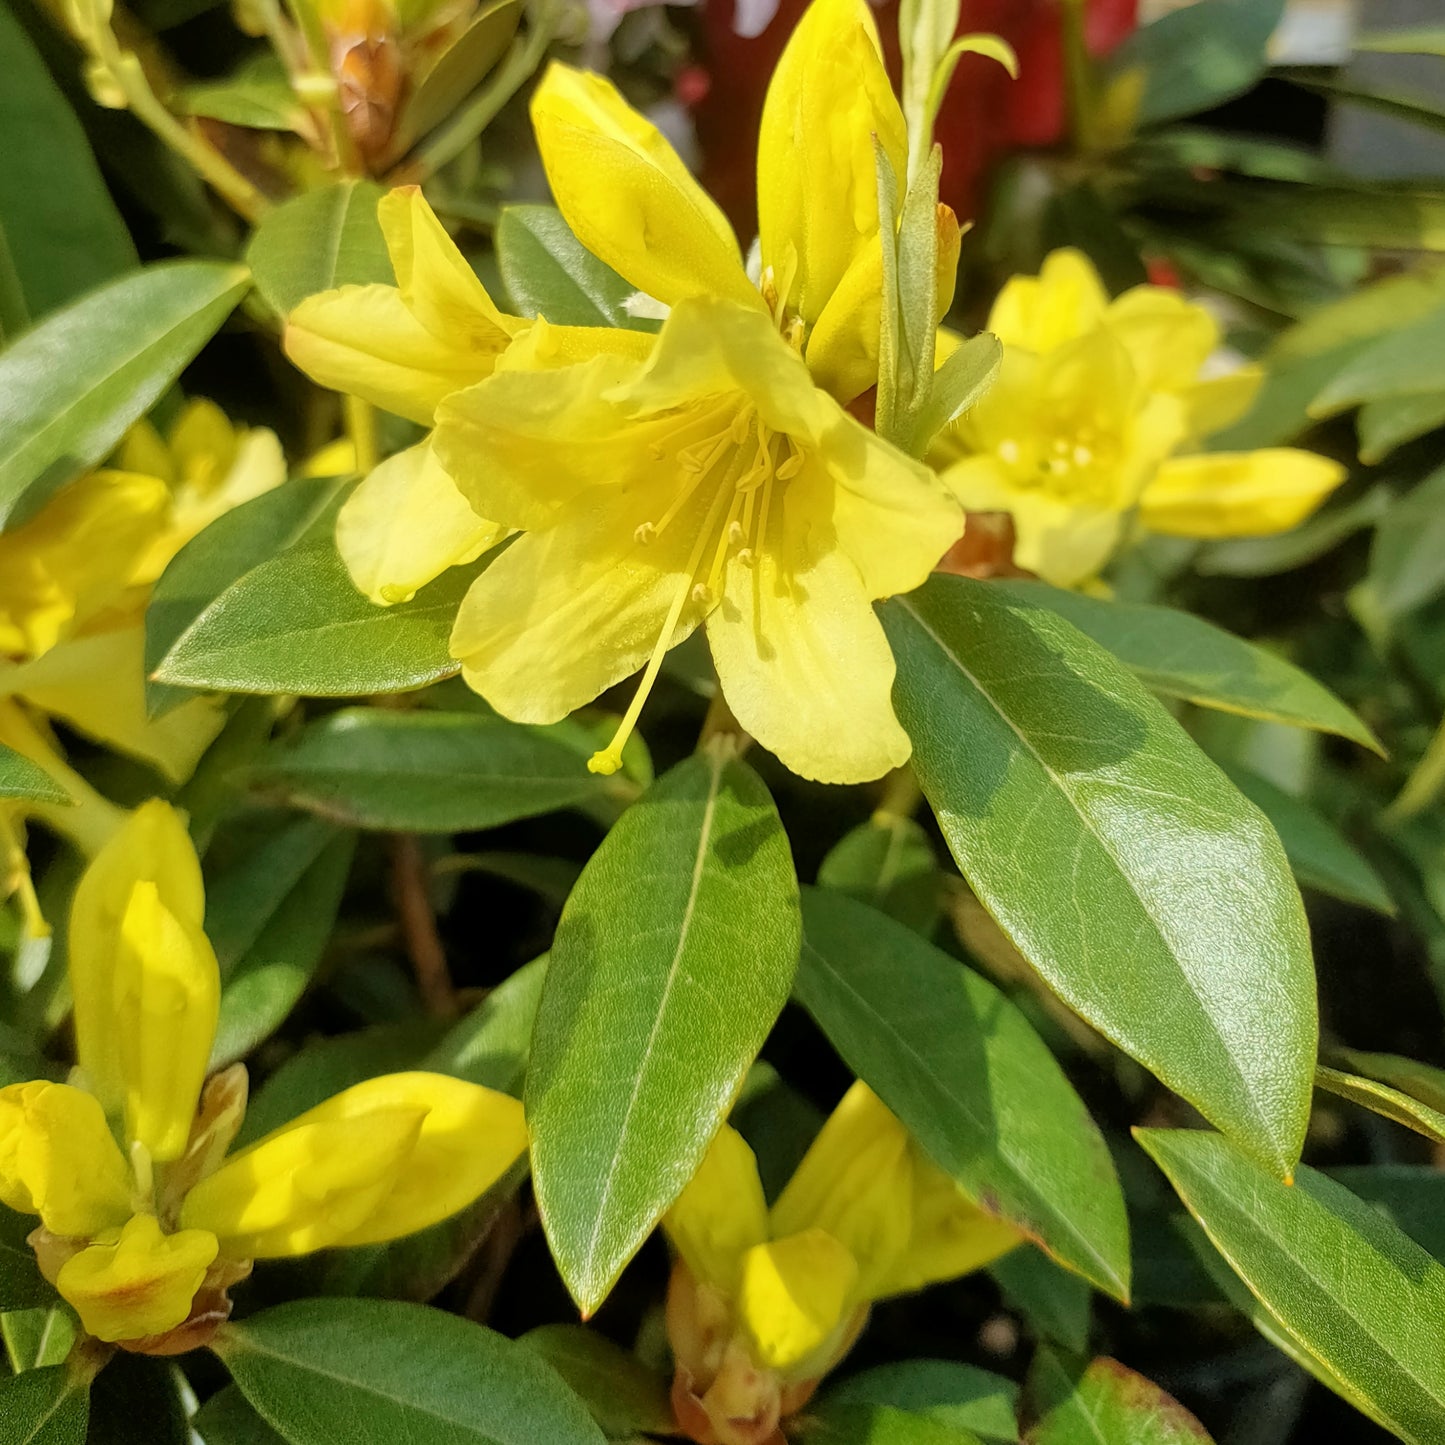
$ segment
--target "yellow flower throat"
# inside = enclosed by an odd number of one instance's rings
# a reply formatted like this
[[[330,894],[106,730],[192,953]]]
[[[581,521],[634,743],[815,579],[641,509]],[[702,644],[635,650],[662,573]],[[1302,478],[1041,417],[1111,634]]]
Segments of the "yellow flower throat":
[[[1051,435],[1036,435],[1021,441],[1008,436],[995,444],[994,451],[999,461],[1009,469],[1013,485],[1022,490],[1041,491],[1060,502],[1074,505],[1111,506],[1117,486],[1119,451],[1116,440],[1105,430],[1086,424],[1058,429]]]
[[[805,457],[793,437],[777,434],[763,421],[753,406],[736,393],[684,409],[682,424],[665,428],[648,444],[651,457],[661,463],[676,463],[679,488],[661,515],[636,526],[633,538],[639,547],[648,547],[711,488],[700,525],[655,646],[632,701],[608,746],[591,757],[588,770],[609,775],[620,769],[622,749],[635,726],[689,601],[705,614],[721,600],[729,558],[752,570],[765,542],[778,490],[802,469]]]

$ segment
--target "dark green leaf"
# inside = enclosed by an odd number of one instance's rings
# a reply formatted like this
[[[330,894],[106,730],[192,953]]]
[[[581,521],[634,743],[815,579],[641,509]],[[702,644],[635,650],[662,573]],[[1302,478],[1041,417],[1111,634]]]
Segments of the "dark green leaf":
[[[309,726],[293,740],[274,746],[251,772],[252,784],[292,806],[308,809],[352,827],[419,832],[457,832],[485,829],[585,802],[608,792],[607,781],[587,771],[583,757],[536,728],[472,714],[356,708],[339,711]]]
[[[33,1369],[0,1381],[0,1445],[85,1445],[88,1413],[87,1383],[60,1364],[42,1369]]]
[[[545,955],[525,965],[496,988],[489,991],[484,1000],[448,1032],[421,1064],[422,1068],[447,1074],[520,1097],[530,1049],[530,1041],[548,963]]]
[[[846,897],[806,889],[803,900],[805,939],[795,992],[855,1073],[869,1085],[974,1201],[1017,1227],[1059,1259],[1110,1293],[1125,1299],[1128,1289],[1128,1232],[1122,1194],[1104,1141],[1057,1063],[1023,1016],[994,986],[886,917]]]
[[[623,1268],[691,1177],[788,995],[800,944],[797,886],[787,840],[768,791],[747,767],[715,750],[691,758],[668,773],[623,815],[584,869],[559,922],[536,1023],[526,1096],[538,1206],[562,1277],[586,1314],[596,1310]]]
[[[39,1223],[34,1217],[19,1214],[0,1205],[0,1312],[19,1311],[50,1304],[55,1298],[54,1290],[41,1276],[32,1251],[25,1238]]]
[[[89,1426],[85,1445],[191,1445],[192,1437],[186,1409],[179,1390],[179,1373],[170,1361],[120,1351],[106,1363],[91,1387]]]
[[[270,211],[256,228],[246,254],[258,289],[276,312],[284,317],[309,295],[343,285],[375,283],[394,284],[394,276],[377,217],[377,205],[384,194],[382,187],[368,180],[345,180],[301,195]]]
[[[1402,121],[1438,131],[1445,131],[1445,109],[1426,95],[1418,95],[1388,87],[1382,87],[1305,72],[1291,72],[1286,77],[1294,84],[1334,101],[1356,106]]]
[[[126,228],[106,188],[80,124],[8,5],[0,2],[0,70],[5,82],[0,91],[0,132],[6,143],[5,165],[0,168],[0,237],[13,265],[27,320],[34,320],[85,291],[138,265],[136,252]]]
[[[1036,1249],[1019,1249],[990,1265],[989,1272],[1000,1287],[1006,1303],[1021,1313],[1033,1334],[1043,1340],[1051,1341],[1072,1352],[1083,1352],[1087,1347],[1091,1316],[1092,1296],[1087,1282],[1076,1275],[1067,1273]]]
[[[806,1412],[797,1436],[807,1445],[979,1445],[979,1437],[965,1428],[885,1405],[831,1400]]]
[[[535,1354],[478,1325],[424,1306],[380,1300],[308,1300],[280,1306],[226,1327],[215,1346],[247,1400],[292,1445],[394,1445],[403,1440],[436,1445],[600,1445],[604,1438],[577,1399]]]
[[[1327,1171],[1330,1177],[1389,1218],[1395,1225],[1435,1258],[1445,1263],[1445,1174],[1433,1166],[1388,1164],[1340,1167]]]
[[[247,1402],[245,1397],[235,1385],[227,1385],[205,1402],[191,1423],[205,1445],[286,1445],[285,1438],[272,1429]]]
[[[1438,1441],[1445,1412],[1445,1269],[1377,1210],[1325,1176],[1301,1166],[1291,1187],[1271,1178],[1220,1136],[1201,1131],[1136,1130],[1136,1137],[1163,1170],[1216,1247],[1254,1295],[1282,1335],[1315,1360],[1348,1399],[1400,1437],[1417,1445]]]
[[[1048,607],[1118,657],[1152,691],[1202,706],[1337,734],[1380,752],[1380,745],[1366,725],[1342,702],[1309,675],[1272,652],[1252,644],[1185,612],[1160,606],[1104,600],[1030,581],[1008,581],[991,584],[1028,606]]]
[[[608,1438],[616,1438],[643,1432],[671,1435],[676,1430],[667,1381],[637,1358],[599,1334],[576,1325],[554,1324],[532,1329],[517,1342],[541,1356],[555,1370],[584,1403]]]
[[[0,799],[18,799],[65,804],[73,802],[67,791],[52,779],[46,771],[27,757],[0,743]]]
[[[1439,468],[1390,507],[1378,524],[1370,556],[1368,580],[1376,604],[1386,617],[1397,617],[1430,601],[1445,589],[1445,467]]]
[[[897,919],[925,937],[931,934],[940,914],[942,875],[926,832],[913,819],[889,814],[880,814],[844,835],[826,855],[818,870],[818,883],[822,887],[846,893]]]
[[[975,1433],[982,1439],[1010,1444],[1018,1439],[1017,1408],[1018,1388],[1013,1381],[966,1364],[943,1359],[914,1359],[875,1367],[843,1381],[828,1392],[825,1401],[888,1406]]]
[[[1044,1348],[1034,1358],[1028,1384],[1028,1397],[1036,1420],[1025,1436],[1026,1445],[1207,1445],[1211,1438],[1191,1413],[1151,1381],[1109,1358],[1101,1357],[1086,1366]]]
[[[107,456],[133,422],[145,413],[228,316],[250,283],[243,267],[214,262],[186,260],[158,263],[105,285],[60,310],[0,354],[0,527],[32,514],[57,487]]]
[[[579,242],[556,207],[541,205],[511,205],[503,209],[496,233],[497,262],[505,285],[518,314],[530,317],[541,315],[552,324],[624,327],[637,326],[624,305],[636,289],[587,251]]]
[[[1297,1159],[1308,1113],[1316,1043],[1315,985],[1302,905],[1276,833],[1120,663],[1054,613],[992,584],[936,577],[916,592],[881,609],[898,663],[894,702],[914,744],[914,766],[964,876],[1017,948],[1072,1008],[1283,1175]]]

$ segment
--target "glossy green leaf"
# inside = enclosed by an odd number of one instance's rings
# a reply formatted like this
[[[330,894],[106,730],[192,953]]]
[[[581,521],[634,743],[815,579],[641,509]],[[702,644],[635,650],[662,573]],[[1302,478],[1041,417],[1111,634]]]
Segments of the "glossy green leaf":
[[[1445,1415],[1445,1268],[1378,1211],[1326,1176],[1302,1165],[1291,1187],[1269,1177],[1221,1136],[1201,1131],[1136,1130],[1136,1137],[1166,1175],[1216,1247],[1283,1332],[1322,1365],[1354,1403],[1407,1442],[1437,1442]]]
[[[153,589],[145,616],[145,665],[148,675],[159,667],[174,644],[207,607],[254,568],[284,552],[314,528],[332,524],[343,494],[336,479],[296,478],[225,513],[186,544],[171,561]],[[147,680],[147,705],[152,716],[160,715],[194,695],[190,690]]]
[[[329,536],[309,539],[250,570],[202,610],[171,647],[152,674],[159,681],[186,687],[248,693],[293,693],[312,696],[356,696],[410,690],[455,674],[460,666],[448,653],[448,640],[457,609],[478,568],[452,568],[406,603],[378,608],[356,590]]]
[[[1299,884],[1389,916],[1395,912],[1395,904],[1375,870],[1326,817],[1305,801],[1288,793],[1250,769],[1225,764],[1225,770],[1247,798],[1259,807],[1277,831]]]
[[[1337,1167],[1326,1171],[1330,1177],[1382,1213],[1431,1255],[1445,1263],[1445,1173],[1430,1165],[1386,1164]]]
[[[8,1378],[0,1378],[0,1445],[84,1445],[87,1435],[88,1397],[86,1383],[61,1364],[33,1370]]]
[[[1092,1311],[1092,1296],[1088,1283],[1079,1276],[1066,1272],[1037,1249],[1027,1248],[1014,1251],[993,1263],[988,1272],[999,1286],[1006,1304],[1021,1314],[1030,1332],[1041,1340],[1052,1342],[1071,1352],[1083,1352],[1087,1347]]]
[[[1188,613],[1162,606],[1115,602],[1055,588],[1041,582],[1008,581],[991,584],[1026,605],[1048,607],[1120,659],[1151,691],[1201,706],[1337,734],[1380,752],[1380,746],[1367,726],[1323,685],[1273,652],[1250,643]]]
[[[1322,1065],[1316,1069],[1316,1085],[1321,1089],[1354,1102],[1437,1143],[1445,1143],[1445,1114],[1404,1092],[1380,1081],[1361,1077]]]
[[[1138,109],[1138,123],[1148,125],[1207,110],[1250,88],[1263,75],[1267,65],[1266,47],[1284,9],[1284,0],[1199,0],[1195,4],[1167,14],[1138,30],[1111,58],[1117,72],[1144,71],[1144,92]]]
[[[1109,1357],[1099,1357],[1087,1365],[1043,1348],[1033,1358],[1027,1390],[1034,1422],[1024,1436],[1026,1445],[1207,1445],[1211,1438],[1193,1415],[1157,1385]]]
[[[543,1358],[581,1399],[610,1440],[644,1432],[669,1435],[675,1432],[675,1422],[666,1379],[600,1334],[577,1325],[555,1324],[534,1328],[517,1341]]]
[[[195,1416],[192,1422],[195,1431],[205,1445],[286,1445],[285,1438],[272,1429],[249,1404],[236,1385],[227,1385],[205,1402]]]
[[[6,141],[5,165],[0,168],[0,249],[8,253],[23,304],[22,324],[31,322],[85,291],[138,265],[134,245],[105,185],[81,125],[9,6],[0,2],[0,72],[6,81],[0,91],[0,133]]]
[[[106,457],[134,421],[144,414],[230,314],[250,283],[245,268],[217,262],[188,260],[160,262],[107,284],[54,313],[0,354],[0,527],[32,514],[57,487]]]
[[[1370,556],[1368,580],[1375,603],[1385,617],[1397,617],[1428,602],[1445,590],[1445,467],[1440,467],[1390,506],[1378,524]]]
[[[994,986],[890,919],[850,898],[808,889],[803,896],[804,946],[794,992],[848,1064],[905,1124],[936,1163],[976,1202],[1019,1228],[1056,1258],[1118,1298],[1128,1298],[1128,1232],[1123,1199],[1107,1148],[1081,1100],[1027,1020]]]
[[[558,925],[536,1023],[525,1095],[539,1210],[561,1275],[586,1315],[598,1308],[617,1276],[691,1177],[788,996],[801,942],[797,886],[786,836],[767,790],[750,769],[716,749],[687,760],[665,775],[624,814],[583,870]]]
[[[343,285],[375,283],[394,284],[395,279],[377,218],[377,205],[385,192],[375,181],[349,179],[302,194],[268,212],[254,232],[246,254],[258,289],[276,312],[284,317],[309,295]]]
[[[4,745],[0,745],[0,799],[14,799],[65,804],[73,801],[67,791],[51,778],[45,770],[25,756]]]
[[[530,1042],[548,961],[545,955],[523,966],[495,988],[467,1015],[453,1026],[422,1062],[421,1067],[460,1078],[520,1097],[530,1050]]]
[[[821,887],[846,893],[897,919],[925,937],[931,934],[940,914],[943,879],[932,845],[925,830],[911,818],[882,813],[844,835],[832,848],[819,866],[817,881]]]
[[[55,1298],[54,1290],[41,1276],[32,1251],[25,1238],[37,1225],[36,1219],[0,1206],[0,1312],[25,1310],[50,1304]]]
[[[483,1327],[437,1310],[396,1301],[320,1299],[286,1304],[227,1326],[214,1345],[248,1402],[292,1445],[397,1445],[398,1441],[425,1441],[427,1445],[601,1445],[603,1435],[559,1377],[533,1353]]]
[[[1445,1113],[1445,1070],[1398,1055],[1345,1049],[1330,1050],[1331,1061],[1364,1077],[1392,1086],[1435,1110]]]
[[[510,205],[503,209],[496,233],[497,262],[514,309],[523,316],[541,316],[555,325],[635,327],[638,322],[627,312],[625,303],[637,289],[588,252],[579,242],[556,207],[544,205]]]
[[[1282,1175],[1297,1159],[1308,1115],[1317,1032],[1313,970],[1303,908],[1276,833],[1121,664],[1056,614],[992,584],[936,576],[920,590],[881,609],[898,664],[894,702],[914,744],[914,767],[963,874],[1014,945],[1072,1008]]]
[[[537,728],[472,714],[356,708],[330,714],[284,744],[275,745],[251,772],[253,785],[293,807],[305,808],[342,823],[360,828],[443,833],[493,828],[520,819],[577,805],[608,793],[608,781],[587,771],[584,758]]]
[[[982,1440],[1012,1444],[1018,1440],[1018,1386],[1011,1380],[967,1364],[943,1359],[912,1359],[870,1368],[845,1380],[827,1392],[825,1402],[887,1406],[931,1419],[941,1424],[972,1431]]]

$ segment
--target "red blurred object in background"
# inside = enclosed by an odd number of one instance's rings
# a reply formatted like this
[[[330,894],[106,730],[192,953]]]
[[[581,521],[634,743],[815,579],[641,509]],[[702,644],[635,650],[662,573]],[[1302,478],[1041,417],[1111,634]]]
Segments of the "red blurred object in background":
[[[1052,146],[1064,137],[1067,121],[1061,11],[1064,0],[963,0],[958,34],[983,31],[998,34],[1013,46],[1020,61],[1020,78],[1013,82],[997,63],[974,55],[963,56],[940,113],[936,133],[945,153],[940,196],[962,220],[972,218],[994,161],[1013,150]],[[702,57],[710,81],[693,111],[703,158],[702,178],[745,238],[756,233],[755,144],[768,79],[807,0],[782,0],[775,16],[759,36],[747,39],[734,33],[735,0],[707,0],[701,9]],[[1086,43],[1096,57],[1108,54],[1136,28],[1138,0],[1086,0]],[[891,72],[898,77],[897,0],[889,0],[876,12]],[[701,90],[694,74],[691,94]]]

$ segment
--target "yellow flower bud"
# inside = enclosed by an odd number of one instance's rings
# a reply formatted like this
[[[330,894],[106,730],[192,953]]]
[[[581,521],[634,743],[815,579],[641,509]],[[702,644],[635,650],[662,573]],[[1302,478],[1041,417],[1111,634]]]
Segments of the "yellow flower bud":
[[[829,1357],[848,1332],[847,1326],[858,1307],[854,1299],[860,1269],[851,1252],[824,1230],[815,1228],[749,1250],[744,1259],[738,1300],[739,1312],[756,1361],[781,1374],[801,1369],[803,1375],[820,1374],[833,1362]]]
[[[189,1316],[194,1298],[219,1250],[216,1238],[207,1232],[187,1229],[172,1235],[163,1234],[154,1216],[138,1214],[111,1237],[78,1252],[61,1267],[56,1282],[59,1292],[76,1310],[87,1333],[108,1342],[139,1339],[173,1330]]]
[[[0,1201],[19,1212],[39,1215],[50,1232],[62,1236],[87,1236],[121,1224],[130,1215],[130,1179],[126,1162],[109,1131],[101,1107],[89,1094],[68,1085],[38,1081],[0,1088]]]

